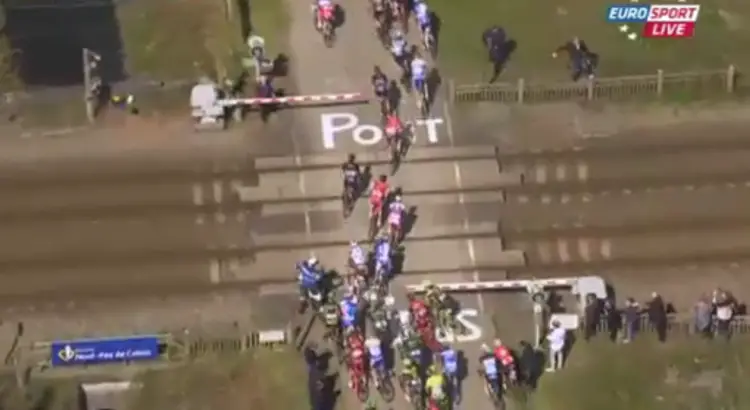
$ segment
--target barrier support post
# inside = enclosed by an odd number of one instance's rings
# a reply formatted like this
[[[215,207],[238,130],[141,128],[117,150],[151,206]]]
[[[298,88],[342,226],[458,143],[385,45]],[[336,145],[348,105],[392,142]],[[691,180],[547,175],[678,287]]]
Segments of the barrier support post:
[[[658,97],[662,97],[663,93],[664,73],[665,72],[661,69],[657,69],[657,95]]]
[[[524,78],[519,78],[518,81],[517,90],[518,94],[517,98],[518,104],[523,104],[524,102],[525,90],[525,82]]]
[[[594,98],[594,84],[595,80],[593,76],[589,76],[587,80],[587,100],[591,102]]]
[[[736,67],[733,65],[729,65],[727,72],[726,89],[727,93],[733,93],[735,89],[736,71]]]
[[[455,81],[451,78],[448,82],[448,91],[449,101],[452,106],[455,103],[456,95]]]

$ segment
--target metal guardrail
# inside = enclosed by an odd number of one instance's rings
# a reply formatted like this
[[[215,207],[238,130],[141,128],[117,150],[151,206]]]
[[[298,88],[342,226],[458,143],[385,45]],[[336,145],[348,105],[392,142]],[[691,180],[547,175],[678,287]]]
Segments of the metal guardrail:
[[[531,83],[522,78],[515,83],[455,85],[451,80],[449,93],[452,103],[493,102],[516,104],[527,104],[575,101],[601,101],[656,100],[668,97],[683,99],[699,99],[730,95],[736,92],[738,73],[734,65],[730,65],[727,69],[707,71],[669,73],[659,69],[656,74],[606,78],[589,79],[577,82],[539,83]]]

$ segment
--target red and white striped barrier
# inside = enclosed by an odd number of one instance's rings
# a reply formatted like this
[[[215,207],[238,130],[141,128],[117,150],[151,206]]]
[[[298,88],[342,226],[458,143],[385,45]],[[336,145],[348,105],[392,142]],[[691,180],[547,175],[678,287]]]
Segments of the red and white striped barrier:
[[[357,102],[366,102],[367,98],[358,93],[348,93],[345,94],[302,95],[285,97],[263,98],[224,99],[218,101],[219,105],[224,106],[249,105],[282,104],[332,104],[339,103],[343,104]]]
[[[503,290],[527,290],[532,283],[545,288],[571,287],[574,293],[579,294],[584,294],[593,293],[602,298],[606,297],[606,283],[601,277],[595,276],[587,276],[583,277],[557,278],[532,280],[512,280],[469,282],[437,283],[433,284],[445,292],[463,292]],[[408,291],[415,292],[424,292],[426,287],[422,284],[406,285]]]

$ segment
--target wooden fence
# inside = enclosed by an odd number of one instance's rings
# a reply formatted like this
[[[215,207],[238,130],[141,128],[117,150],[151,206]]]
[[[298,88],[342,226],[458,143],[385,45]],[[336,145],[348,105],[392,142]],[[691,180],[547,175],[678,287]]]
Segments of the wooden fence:
[[[735,66],[731,65],[726,69],[698,72],[689,72],[667,73],[659,69],[655,74],[607,78],[586,79],[577,82],[537,83],[528,82],[522,78],[514,83],[459,85],[449,82],[449,95],[452,103],[491,102],[523,104],[548,103],[574,101],[604,101],[609,102],[643,100],[656,100],[668,98],[682,100],[696,100],[726,96],[736,93],[738,74]]]

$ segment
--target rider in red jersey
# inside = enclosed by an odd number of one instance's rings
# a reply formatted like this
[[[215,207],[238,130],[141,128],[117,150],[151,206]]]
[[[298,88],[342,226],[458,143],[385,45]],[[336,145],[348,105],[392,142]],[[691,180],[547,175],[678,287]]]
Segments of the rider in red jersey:
[[[408,295],[409,303],[409,307],[411,314],[414,319],[417,330],[421,333],[422,332],[429,329],[431,325],[431,320],[429,308],[427,306],[424,301],[418,298],[412,294]]]
[[[508,377],[509,381],[515,381],[516,376],[515,371],[515,367],[514,358],[512,352],[504,345],[500,339],[494,339],[494,355],[498,362],[502,364],[503,371]]]
[[[382,210],[384,202],[386,201],[390,190],[386,175],[380,175],[377,181],[374,182],[370,197],[371,212],[370,217],[374,215],[381,215]]]
[[[402,122],[396,113],[390,113],[386,118],[384,130],[386,135],[389,146],[392,146],[396,139],[402,135],[404,130],[404,127]]]
[[[365,352],[363,347],[357,347],[359,348],[353,349],[349,352],[348,363],[350,378],[349,383],[349,387],[353,388],[356,380],[362,379],[365,372]]]

